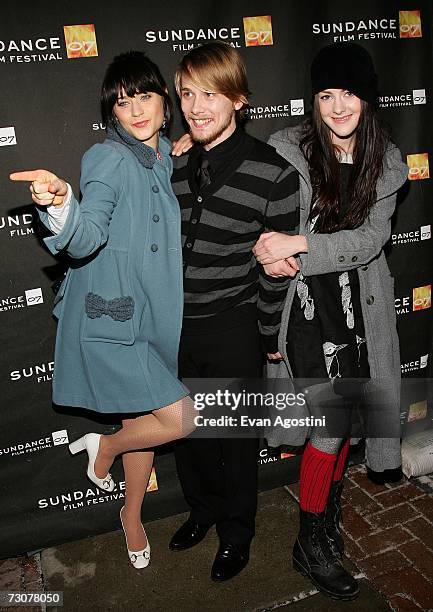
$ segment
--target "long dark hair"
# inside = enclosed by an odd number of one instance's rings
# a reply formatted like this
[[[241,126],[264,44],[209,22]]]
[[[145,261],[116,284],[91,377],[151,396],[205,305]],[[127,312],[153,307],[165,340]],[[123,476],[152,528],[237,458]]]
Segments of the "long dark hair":
[[[366,219],[376,199],[376,186],[383,169],[383,159],[390,141],[388,129],[380,122],[375,106],[362,100],[360,119],[355,135],[355,143],[353,153],[353,165],[348,187],[348,196],[350,205],[343,219],[340,218],[340,167],[337,147],[331,142],[331,131],[322,120],[316,94],[311,117],[304,124],[305,130],[300,143],[300,147],[308,163],[313,194],[309,220],[317,217],[314,226],[314,231],[320,233],[329,233],[344,229],[352,229],[361,225]]]
[[[163,97],[164,109],[164,114],[167,130],[172,116],[172,103],[168,93],[166,84],[157,65],[148,58],[142,51],[129,51],[115,57],[106,70],[101,90],[101,113],[103,122],[108,126],[113,126],[115,120],[113,109],[122,89],[131,97],[138,93],[154,92]]]

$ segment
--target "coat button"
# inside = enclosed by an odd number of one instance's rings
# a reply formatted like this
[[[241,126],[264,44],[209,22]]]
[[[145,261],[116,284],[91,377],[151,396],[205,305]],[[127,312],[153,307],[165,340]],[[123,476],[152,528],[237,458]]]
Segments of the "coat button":
[[[352,258],[352,262],[356,262],[358,259],[358,258],[355,254]]]
[[[159,215],[155,214],[154,214],[152,218],[154,222],[159,222],[160,218]]]
[[[368,270],[368,266],[363,266],[362,269],[363,271],[367,271]]]
[[[199,197],[198,195],[197,200],[200,204],[203,200],[204,199],[200,196]]]
[[[345,261],[345,257],[342,255],[341,254],[338,258],[338,262],[342,263],[343,262]]]
[[[193,224],[197,224],[197,219],[192,219],[191,222]]]
[[[158,193],[159,191],[159,187],[157,185],[153,185],[152,187],[152,191],[155,193]]]
[[[368,305],[372,305],[374,302],[374,296],[371,295],[366,298],[366,301]]]
[[[186,244],[187,249],[188,248],[191,248],[192,246],[192,242],[191,244],[190,242]]]
[[[151,246],[151,250],[152,252],[156,252],[158,249],[158,245],[156,244],[152,244]]]

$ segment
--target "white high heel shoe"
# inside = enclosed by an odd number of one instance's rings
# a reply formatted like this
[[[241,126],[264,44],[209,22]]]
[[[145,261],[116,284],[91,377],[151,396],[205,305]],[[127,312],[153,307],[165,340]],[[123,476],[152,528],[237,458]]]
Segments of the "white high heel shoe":
[[[87,475],[90,480],[100,488],[107,492],[111,492],[115,489],[115,484],[110,473],[108,473],[106,477],[102,479],[97,477],[94,470],[94,466],[98,451],[101,435],[96,433],[90,433],[69,444],[69,451],[74,455],[86,449],[88,456],[88,462]]]
[[[127,550],[130,561],[134,568],[138,569],[142,569],[148,566],[150,561],[150,545],[145,531],[143,527],[143,532],[147,540],[147,545],[145,549],[135,552],[129,550],[127,537],[122,518],[122,514],[123,506],[120,511],[120,517],[122,528],[124,532],[127,548]]]

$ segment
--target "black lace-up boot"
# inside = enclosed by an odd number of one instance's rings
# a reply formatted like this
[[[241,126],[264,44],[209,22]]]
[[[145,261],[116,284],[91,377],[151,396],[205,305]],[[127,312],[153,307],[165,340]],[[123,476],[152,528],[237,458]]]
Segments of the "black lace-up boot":
[[[326,533],[330,541],[332,549],[337,556],[342,559],[344,552],[344,542],[340,526],[342,510],[341,509],[341,498],[343,487],[343,480],[333,482],[331,487],[325,512]]]
[[[293,551],[293,567],[302,574],[309,577],[318,590],[335,599],[344,600],[354,600],[360,591],[356,581],[344,568],[332,549],[330,541],[326,534],[325,518],[326,512],[314,513],[300,510],[300,530]]]

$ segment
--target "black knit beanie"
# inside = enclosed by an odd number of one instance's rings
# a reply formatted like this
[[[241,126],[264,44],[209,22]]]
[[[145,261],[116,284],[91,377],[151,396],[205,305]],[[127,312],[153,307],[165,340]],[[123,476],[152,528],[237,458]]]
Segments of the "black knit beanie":
[[[322,48],[315,57],[311,66],[312,95],[327,89],[347,89],[363,100],[372,104],[377,104],[378,91],[377,77],[371,56],[362,46],[354,43],[335,43]]]

